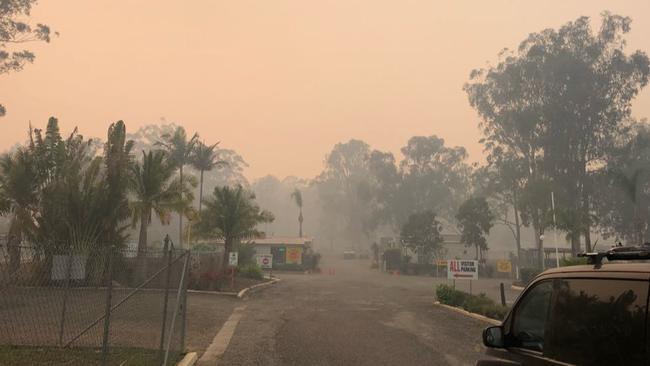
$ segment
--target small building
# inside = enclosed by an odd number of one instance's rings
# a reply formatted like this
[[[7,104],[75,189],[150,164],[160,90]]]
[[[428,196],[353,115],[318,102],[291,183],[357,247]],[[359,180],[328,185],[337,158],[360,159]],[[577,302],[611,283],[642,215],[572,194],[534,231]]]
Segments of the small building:
[[[277,265],[303,265],[303,254],[310,253],[313,239],[309,237],[273,237],[257,239],[253,239],[249,243],[254,246],[255,251],[257,255],[272,255],[274,268]]]

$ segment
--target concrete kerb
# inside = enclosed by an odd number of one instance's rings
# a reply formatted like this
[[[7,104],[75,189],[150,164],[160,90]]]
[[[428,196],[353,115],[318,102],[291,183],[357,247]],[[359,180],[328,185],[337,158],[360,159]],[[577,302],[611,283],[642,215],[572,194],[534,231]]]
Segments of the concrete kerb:
[[[246,293],[252,290],[272,285],[280,281],[280,278],[273,278],[265,278],[269,280],[269,281],[251,286],[243,289],[238,292],[221,292],[217,291],[195,290],[187,290],[188,293],[193,294],[206,294],[220,296],[227,296],[236,297],[240,299],[244,297]]]
[[[479,314],[470,312],[463,309],[444,304],[437,301],[433,304],[450,310],[451,310],[469,317],[486,322],[493,325],[501,325],[502,322]]]
[[[194,366],[198,360],[198,356],[196,352],[190,352],[185,355],[183,359],[176,364],[176,366]]]
[[[274,284],[280,281],[280,279],[278,278],[271,278],[270,281],[254,285],[243,289],[236,294],[237,298],[242,299],[246,294],[247,293],[252,290],[261,288],[269,286]]]

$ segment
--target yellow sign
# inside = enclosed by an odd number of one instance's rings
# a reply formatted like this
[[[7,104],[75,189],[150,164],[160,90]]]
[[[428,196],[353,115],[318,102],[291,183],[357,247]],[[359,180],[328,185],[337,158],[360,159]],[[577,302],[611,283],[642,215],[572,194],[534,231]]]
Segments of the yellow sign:
[[[302,262],[302,248],[298,247],[288,247],[286,251],[286,263],[289,264],[301,264]]]
[[[512,264],[510,261],[506,260],[498,260],[497,263],[497,271],[503,273],[511,273],[512,271]]]

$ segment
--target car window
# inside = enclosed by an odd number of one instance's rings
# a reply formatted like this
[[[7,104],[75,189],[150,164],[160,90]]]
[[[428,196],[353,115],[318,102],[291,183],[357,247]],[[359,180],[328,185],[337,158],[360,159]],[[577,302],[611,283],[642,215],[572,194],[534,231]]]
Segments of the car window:
[[[540,351],[544,349],[544,343],[545,329],[550,301],[553,287],[551,281],[545,281],[539,283],[525,294],[518,304],[515,310],[512,323],[512,330],[510,336],[514,346]]]
[[[649,284],[645,281],[579,279],[555,280],[556,299],[551,314],[552,321],[548,328],[544,355],[555,360],[581,365],[634,365],[645,364],[645,331],[646,304]]]

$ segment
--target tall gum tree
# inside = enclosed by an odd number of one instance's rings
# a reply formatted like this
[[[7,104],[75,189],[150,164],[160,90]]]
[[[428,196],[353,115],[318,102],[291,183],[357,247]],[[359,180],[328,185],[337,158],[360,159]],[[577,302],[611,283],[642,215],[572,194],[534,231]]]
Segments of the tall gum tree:
[[[615,133],[623,120],[630,115],[631,101],[647,83],[650,70],[648,58],[644,52],[638,50],[626,55],[624,35],[630,31],[630,18],[604,12],[602,16],[600,30],[592,32],[589,17],[581,17],[557,29],[548,29],[532,34],[522,42],[515,52],[504,51],[498,65],[473,71],[465,87],[470,103],[480,115],[485,147],[489,154],[498,149],[522,161],[525,167],[524,188],[533,187],[535,192],[540,192],[539,185],[550,183],[558,198],[560,209],[571,212],[574,221],[562,223],[570,237],[574,254],[579,250],[581,233],[589,247],[590,176],[589,168],[603,159]],[[540,238],[544,231],[546,214],[538,204],[528,208],[540,252],[543,245]]]

